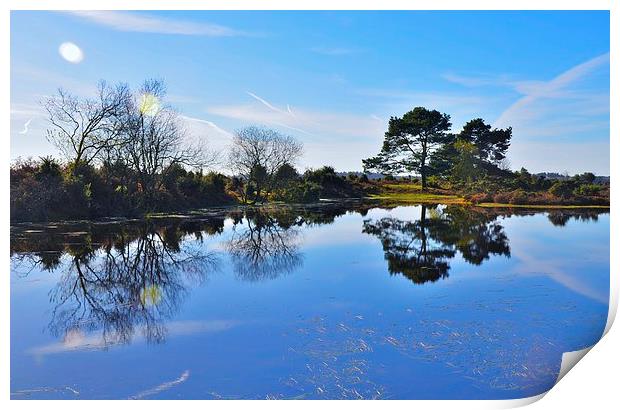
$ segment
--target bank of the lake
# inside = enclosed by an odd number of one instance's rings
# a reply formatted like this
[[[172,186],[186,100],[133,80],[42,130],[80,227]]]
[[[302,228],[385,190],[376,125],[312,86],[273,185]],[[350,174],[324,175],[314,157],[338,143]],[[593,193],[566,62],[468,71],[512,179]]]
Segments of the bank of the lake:
[[[454,188],[436,187],[423,190],[419,184],[403,181],[401,182],[379,182],[375,183],[377,193],[370,194],[368,198],[389,202],[408,204],[434,204],[457,205],[471,205],[488,208],[524,208],[547,209],[573,209],[584,208],[609,209],[609,197],[579,197],[575,196],[566,198],[557,197],[548,193],[519,191],[513,192],[508,191],[492,194],[484,192],[469,192],[465,194]],[[494,198],[503,199],[502,201],[493,201]]]

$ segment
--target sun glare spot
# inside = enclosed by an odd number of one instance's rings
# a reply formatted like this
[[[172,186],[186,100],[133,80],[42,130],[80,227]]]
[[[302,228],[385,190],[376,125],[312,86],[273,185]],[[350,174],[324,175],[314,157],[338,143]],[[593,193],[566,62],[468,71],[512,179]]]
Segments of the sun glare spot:
[[[141,96],[140,101],[139,108],[141,113],[148,116],[153,116],[159,111],[160,107],[158,98],[154,94],[146,93]]]
[[[64,42],[59,47],[59,52],[63,59],[71,63],[76,64],[80,63],[83,59],[84,55],[81,49],[75,44],[71,42]]]
[[[140,298],[143,305],[148,306],[154,306],[158,304],[161,299],[161,292],[157,286],[153,285],[154,286],[146,286],[141,292]]]

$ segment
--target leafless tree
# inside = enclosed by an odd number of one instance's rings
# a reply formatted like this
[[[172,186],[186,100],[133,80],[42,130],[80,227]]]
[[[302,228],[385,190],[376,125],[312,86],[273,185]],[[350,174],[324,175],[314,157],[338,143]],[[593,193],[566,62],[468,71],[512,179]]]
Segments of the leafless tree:
[[[275,216],[263,211],[251,211],[245,213],[244,223],[233,227],[233,235],[227,245],[227,249],[231,255],[234,269],[239,278],[249,281],[257,281],[275,278],[283,274],[289,274],[299,267],[303,261],[299,248],[299,238],[300,232],[297,225],[292,226],[280,223]]]
[[[136,95],[128,101],[120,118],[122,125],[120,152],[124,160],[136,173],[140,187],[145,195],[145,207],[153,204],[155,194],[161,186],[161,176],[170,166],[179,165],[197,168],[207,167],[214,164],[217,158],[217,154],[208,152],[202,145],[189,143],[184,129],[179,119],[177,112],[170,107],[163,104],[163,99],[166,93],[164,82],[157,80],[147,80]]]
[[[238,175],[242,176],[246,182],[255,184],[256,194],[260,199],[263,188],[268,192],[274,176],[280,167],[286,164],[293,164],[303,153],[303,144],[290,136],[282,134],[275,130],[256,126],[251,126],[236,131],[229,153],[228,160],[230,168]]]
[[[58,90],[57,95],[51,97],[42,102],[47,112],[49,120],[52,126],[47,132],[48,140],[56,146],[70,163],[75,164],[82,162],[88,164],[94,161],[101,151],[112,145],[119,134],[121,128],[117,117],[125,106],[130,94],[128,86],[122,83],[112,86],[101,80],[98,86],[96,98],[81,98],[71,94],[62,89]]]

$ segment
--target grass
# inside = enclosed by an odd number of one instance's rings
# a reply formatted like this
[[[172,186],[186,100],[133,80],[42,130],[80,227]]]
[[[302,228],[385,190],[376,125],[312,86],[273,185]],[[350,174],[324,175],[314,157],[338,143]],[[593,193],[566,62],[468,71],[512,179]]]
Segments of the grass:
[[[372,199],[391,201],[399,203],[430,204],[461,205],[473,205],[468,200],[449,191],[435,188],[429,188],[423,192],[420,184],[408,183],[380,183],[380,193],[368,196]],[[572,205],[550,204],[520,204],[498,203],[480,203],[474,205],[483,208],[518,208],[541,209],[608,209],[611,207],[604,205]]]
[[[480,203],[475,206],[486,208],[524,208],[547,209],[609,209],[611,206],[601,205],[566,205],[550,204],[546,205],[542,204],[516,204],[494,203]]]
[[[429,204],[464,205],[470,204],[467,200],[462,197],[444,191],[439,189],[429,189],[422,192],[420,184],[406,183],[384,183],[380,185],[380,193],[368,196],[372,199],[386,200],[405,203]]]

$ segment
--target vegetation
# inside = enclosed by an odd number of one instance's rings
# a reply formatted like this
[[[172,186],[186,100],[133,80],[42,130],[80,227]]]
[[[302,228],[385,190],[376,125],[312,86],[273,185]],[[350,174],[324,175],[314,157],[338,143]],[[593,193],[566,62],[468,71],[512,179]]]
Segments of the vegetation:
[[[238,203],[254,205],[274,201],[293,203],[307,203],[328,199],[369,197],[386,201],[423,203],[507,205],[604,206],[609,205],[609,183],[599,183],[591,172],[559,180],[531,174],[524,169],[514,172],[507,169],[506,156],[512,137],[512,128],[494,129],[479,118],[470,120],[458,134],[448,133],[451,126],[449,115],[422,107],[390,119],[381,151],[377,156],[363,160],[364,170],[382,172],[384,180],[370,180],[366,174],[339,175],[330,165],[301,172],[294,166],[303,153],[303,144],[292,137],[264,127],[250,126],[236,131],[228,153],[226,164],[232,175],[215,172],[213,166],[220,163],[218,153],[209,152],[200,144],[190,143],[177,112],[164,103],[166,92],[164,82],[157,80],[147,80],[134,92],[125,84],[109,85],[101,81],[95,98],[79,98],[61,89],[43,103],[49,119],[48,140],[60,151],[61,159],[48,157],[15,161],[11,167],[11,221],[29,221],[129,216],[175,211]]]
[[[418,107],[399,118],[392,118],[379,156],[363,160],[364,169],[388,173],[394,181],[394,172],[401,175],[414,172],[420,175],[421,185],[400,182],[397,189],[391,184],[380,184],[377,197],[426,203],[458,201],[479,204],[543,205],[567,206],[609,206],[609,184],[595,183],[595,174],[587,173],[564,179],[552,179],[542,175],[532,175],[524,168],[515,172],[508,170],[506,156],[512,137],[512,128],[494,129],[479,118],[469,121],[458,134],[449,134],[445,131],[450,125],[448,115]]]
[[[434,110],[429,110],[423,107],[417,107],[401,117],[390,117],[388,130],[385,134],[385,139],[380,153],[375,157],[363,160],[364,170],[373,170],[390,175],[415,172],[421,176],[422,189],[426,188],[426,183],[429,172],[428,162],[432,157],[437,147],[449,142],[450,135],[446,133],[451,128],[450,116]]]

